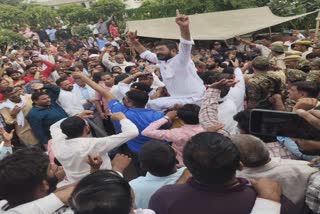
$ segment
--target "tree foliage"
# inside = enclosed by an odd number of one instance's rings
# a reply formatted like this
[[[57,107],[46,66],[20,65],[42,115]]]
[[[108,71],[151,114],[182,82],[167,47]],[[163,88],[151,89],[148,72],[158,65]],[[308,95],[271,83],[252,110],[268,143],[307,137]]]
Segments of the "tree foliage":
[[[99,18],[106,19],[112,15],[112,14],[116,16],[118,19],[122,19],[123,15],[125,12],[125,4],[120,0],[98,0],[98,1],[91,4],[91,11],[93,14],[93,16],[95,19],[96,22]]]
[[[0,4],[0,19],[1,27],[4,28],[12,28],[18,25],[28,23],[28,20],[26,19],[26,15],[28,15],[23,11],[16,7],[9,5]]]
[[[93,20],[94,18],[93,12],[89,10],[80,5],[74,4],[70,4],[68,5],[64,5],[57,9],[57,12],[62,19],[62,20],[66,20],[71,23],[76,23],[74,22],[83,23],[87,23]]]
[[[56,17],[58,17],[58,13],[54,10],[48,7],[37,5],[29,5],[25,7],[25,10],[24,10],[27,15],[26,17],[30,26],[36,26],[38,25],[43,26],[54,25],[57,21]]]
[[[5,29],[1,29],[0,32],[0,46],[1,52],[4,52],[8,46],[19,45],[25,45],[29,43],[29,40],[28,40],[20,34],[18,33],[16,33],[10,30]]]

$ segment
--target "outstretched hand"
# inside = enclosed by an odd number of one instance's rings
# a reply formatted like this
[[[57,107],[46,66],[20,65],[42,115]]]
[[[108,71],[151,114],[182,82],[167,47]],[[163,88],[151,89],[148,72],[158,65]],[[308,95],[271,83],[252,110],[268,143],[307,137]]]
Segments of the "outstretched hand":
[[[189,18],[189,17],[183,14],[180,14],[179,10],[177,8],[176,13],[176,23],[181,27],[188,27],[190,23]]]
[[[138,41],[137,36],[137,29],[136,31],[132,32],[134,31],[129,31],[127,34],[127,39],[128,37],[127,42],[129,45],[132,45]]]

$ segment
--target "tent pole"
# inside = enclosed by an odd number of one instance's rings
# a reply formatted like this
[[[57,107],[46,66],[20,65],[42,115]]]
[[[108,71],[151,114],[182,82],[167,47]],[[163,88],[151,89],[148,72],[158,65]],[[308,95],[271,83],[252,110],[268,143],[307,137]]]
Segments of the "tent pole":
[[[320,9],[317,17],[316,20],[316,28],[315,32],[314,41],[317,42],[319,38],[318,37],[319,32],[320,20]]]
[[[226,41],[228,40],[224,40],[225,43],[228,47],[229,49],[230,46],[228,42]]]
[[[272,31],[270,26],[269,28],[269,33],[270,39],[272,36]]]

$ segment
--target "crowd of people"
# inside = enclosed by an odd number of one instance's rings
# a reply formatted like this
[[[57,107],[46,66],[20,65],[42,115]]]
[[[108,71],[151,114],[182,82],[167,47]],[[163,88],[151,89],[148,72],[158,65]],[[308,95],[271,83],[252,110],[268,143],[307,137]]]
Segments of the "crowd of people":
[[[269,36],[259,36],[252,41],[235,35],[234,44],[228,45],[220,41],[214,41],[210,47],[195,47],[189,27],[190,19],[177,11],[176,23],[181,35],[180,41],[162,40],[155,43],[145,43],[138,36],[138,32],[130,31],[122,38],[113,17],[87,25],[93,35],[89,38],[80,38],[73,32],[71,36],[61,27],[38,30],[20,29],[22,34],[33,41],[31,45],[9,47],[1,57],[0,80],[0,134],[3,140],[0,146],[0,213],[46,214],[55,213],[96,214],[182,214],[209,213],[238,214],[320,213],[320,142],[315,139],[307,140],[280,136],[274,137],[251,135],[249,127],[251,109],[264,109],[296,113],[320,131],[319,87],[320,83],[320,43],[315,42],[295,30],[277,40]]]

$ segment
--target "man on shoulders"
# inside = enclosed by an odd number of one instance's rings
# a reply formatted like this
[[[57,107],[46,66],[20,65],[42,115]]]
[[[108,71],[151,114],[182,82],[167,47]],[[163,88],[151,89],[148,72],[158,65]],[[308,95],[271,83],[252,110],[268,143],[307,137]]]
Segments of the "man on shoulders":
[[[168,91],[171,97],[164,97],[150,101],[148,104],[150,108],[157,110],[164,110],[177,104],[186,104],[188,103],[200,105],[205,89],[203,82],[197,74],[195,66],[191,58],[191,48],[194,43],[191,37],[189,26],[189,19],[186,15],[181,15],[177,9],[176,22],[180,28],[181,36],[179,47],[179,49],[174,41],[161,41],[156,45],[155,54],[149,51],[138,41],[136,32],[129,32],[128,35],[130,45],[139,53],[141,57],[148,60],[153,63],[159,63],[161,75]]]

